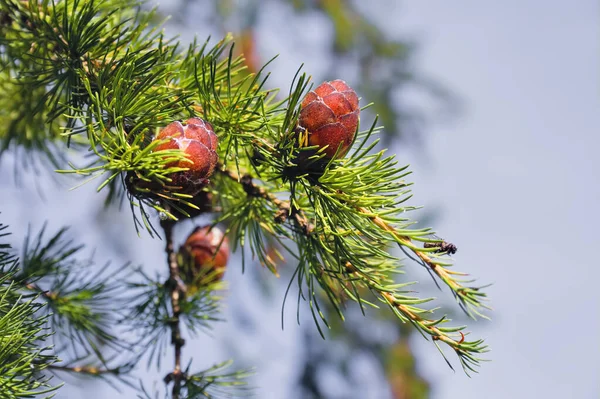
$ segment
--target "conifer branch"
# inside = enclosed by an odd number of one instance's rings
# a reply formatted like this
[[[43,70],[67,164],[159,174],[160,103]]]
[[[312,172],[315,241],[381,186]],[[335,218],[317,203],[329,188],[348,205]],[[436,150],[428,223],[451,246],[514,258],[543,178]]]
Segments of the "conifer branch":
[[[247,195],[253,197],[262,198],[268,201],[278,208],[275,219],[281,222],[285,221],[289,213],[289,202],[278,199],[276,196],[269,192],[263,187],[254,184],[252,176],[249,174],[245,174],[241,176],[236,172],[228,169],[220,168],[217,170],[225,176],[242,185],[243,188]]]
[[[436,245],[429,245],[428,241],[423,248],[417,247],[408,236],[398,233],[396,229],[376,214],[363,207],[358,207],[358,211],[372,220],[375,224],[391,234],[397,242],[399,246],[408,248],[429,268],[449,287],[458,300],[460,305],[467,314],[473,318],[475,314],[481,317],[488,318],[476,308],[483,308],[490,309],[481,301],[486,298],[486,294],[480,291],[480,287],[469,287],[465,286],[456,278],[452,275],[465,276],[468,274],[450,270],[439,261],[433,259],[429,254],[438,252],[440,247]]]
[[[8,87],[8,96],[0,94],[0,104],[20,111],[0,115],[1,126],[20,123],[17,129],[0,132],[5,142],[32,148],[47,148],[47,142],[63,138],[69,143],[84,142],[91,156],[89,163],[64,172],[103,178],[97,189],[109,188],[111,199],[121,180],[133,208],[139,207],[139,220],[133,211],[135,224],[155,233],[146,208],[162,212],[169,276],[167,283],[145,281],[146,295],[134,312],[138,322],[166,344],[170,330],[175,356],[174,369],[164,378],[167,384],[173,382],[172,398],[184,395],[188,384],[197,388],[205,381],[182,369],[182,322],[193,326],[205,324],[216,307],[207,292],[187,298],[172,237],[176,218],[201,210],[190,192],[182,191],[173,175],[189,169],[178,164],[187,158],[179,149],[158,150],[166,141],[156,140],[159,129],[175,120],[201,116],[211,123],[220,144],[213,149],[223,163],[205,190],[216,195],[216,223],[225,222],[229,233],[236,237],[235,247],[249,241],[253,255],[277,275],[276,266],[267,247],[275,239],[299,261],[294,275],[299,285],[299,298],[307,298],[318,329],[328,321],[319,306],[318,287],[323,290],[342,319],[346,296],[362,306],[378,306],[364,298],[366,292],[392,308],[400,320],[413,323],[422,334],[454,348],[466,370],[479,361],[473,354],[486,351],[482,341],[464,342],[463,327],[449,328],[440,326],[448,319],[430,320],[424,317],[434,311],[415,307],[433,299],[412,297],[399,290],[412,283],[397,284],[393,276],[401,272],[399,259],[388,252],[390,243],[411,250],[423,264],[452,290],[460,305],[469,315],[479,314],[485,294],[455,277],[466,275],[449,269],[443,251],[429,229],[413,230],[402,214],[416,207],[401,205],[411,196],[406,181],[407,167],[396,167],[396,158],[371,153],[377,142],[366,142],[376,130],[376,120],[368,131],[358,132],[358,108],[350,113],[356,119],[348,119],[356,149],[350,154],[350,140],[342,153],[306,147],[309,132],[298,123],[309,78],[298,72],[286,100],[276,101],[276,91],[263,89],[267,77],[244,73],[243,58],[234,56],[228,37],[210,49],[195,42],[185,51],[151,26],[152,12],[136,12],[132,2],[48,2],[0,0],[6,11],[1,17],[0,85]],[[98,343],[117,341],[108,327],[106,304],[110,298],[104,284],[87,281],[88,289],[79,289],[80,279],[67,277],[43,292],[33,279],[23,279],[68,323],[71,336],[81,332],[99,357]],[[58,274],[53,263],[40,274]],[[286,248],[286,239],[293,240],[298,247]],[[24,132],[36,132],[30,140]]]
[[[54,299],[55,295],[48,291],[42,289],[34,283],[31,283],[23,282],[23,286],[27,289],[31,291],[35,292],[48,300]]]
[[[185,386],[186,398],[214,398],[225,397],[229,398],[238,397],[248,397],[251,389],[244,380],[252,374],[252,370],[242,370],[230,372],[224,372],[228,367],[232,365],[233,361],[225,361],[200,372],[194,373],[189,372],[189,366],[186,370],[187,378],[185,382]]]
[[[243,186],[244,190],[248,196],[262,198],[273,204],[277,209],[274,215],[274,221],[279,224],[286,222],[290,215],[292,215],[301,229],[307,233],[311,232],[314,226],[310,224],[304,212],[300,209],[291,207],[290,201],[280,199],[263,187],[254,183],[253,178],[250,174],[247,173],[240,177],[238,173],[231,170],[220,168],[219,170],[223,175],[228,177],[234,181],[239,183]]]
[[[0,392],[3,397],[13,398],[20,397],[32,397],[51,393],[61,386],[51,384],[50,377],[42,373],[58,360],[49,342],[52,332],[45,326],[49,315],[44,313],[45,304],[36,301],[35,297],[22,295],[23,285],[16,277],[18,271],[19,259],[13,253],[9,244],[5,243],[3,237],[10,234],[7,230],[8,226],[0,223],[0,285]]]
[[[83,366],[69,366],[63,365],[53,364],[48,366],[48,369],[52,371],[60,371],[81,374],[95,376],[104,375],[102,374],[118,375],[121,373],[120,368],[103,368],[92,366],[85,365]]]
[[[394,294],[380,290],[379,293],[386,302],[406,319],[418,328],[421,333],[429,334],[437,347],[437,341],[442,341],[453,349],[456,353],[466,373],[470,371],[476,372],[473,366],[477,365],[482,359],[476,358],[472,353],[484,353],[488,351],[487,346],[483,344],[483,340],[469,341],[465,341],[465,334],[461,331],[464,327],[443,328],[438,326],[448,321],[445,317],[437,320],[433,320],[422,317],[421,314],[430,312],[413,306],[405,304],[403,299],[397,298]],[[460,336],[455,338],[448,335],[451,333],[460,334]],[[448,365],[452,368],[450,362],[446,359]]]
[[[430,336],[440,351],[438,341],[444,342],[455,351],[465,372],[476,371],[473,367],[481,360],[475,354],[487,352],[487,346],[483,345],[483,340],[465,341],[464,327],[441,327],[450,320],[445,317],[435,320],[423,316],[434,312],[414,306],[432,300],[407,296],[397,290],[411,283],[388,285],[376,269],[355,267],[351,262],[346,262],[343,273],[327,270],[327,266],[320,266],[320,271],[309,272],[317,276],[339,313],[340,300],[338,296],[343,293],[360,304],[367,303],[353,287],[361,283],[376,294],[382,301],[391,307],[401,320],[412,323],[425,336]],[[465,287],[457,280],[452,278],[452,274],[460,274],[449,270],[432,257],[440,248],[434,241],[421,238],[422,232],[416,232],[415,239],[433,243],[424,249],[415,246],[410,236],[401,234],[395,228],[376,213],[369,211],[366,207],[356,206],[355,211],[372,221],[376,227],[392,235],[399,246],[409,248],[435,273],[449,286],[462,303],[473,306],[483,306],[480,301],[474,302],[473,298],[464,296],[478,289]],[[261,198],[273,205],[275,213],[274,219],[278,220],[279,215],[284,214],[283,223],[292,213],[291,224],[297,227],[293,230],[318,248],[322,245],[320,236],[313,236],[314,227],[309,221],[303,210],[291,206],[289,201],[280,199],[268,190],[266,186],[256,184],[248,173],[240,175],[234,171],[221,168],[220,173],[241,185],[248,196]],[[479,293],[477,297],[485,297],[484,293]],[[350,201],[342,201],[345,207]],[[340,288],[334,288],[334,282]],[[326,259],[320,261],[327,263]],[[319,234],[323,234],[321,229]]]
[[[169,271],[169,278],[168,285],[170,292],[171,307],[172,313],[170,321],[171,333],[171,343],[174,348],[174,369],[164,379],[167,384],[173,381],[172,396],[173,399],[179,399],[182,385],[186,378],[181,366],[181,354],[185,341],[181,335],[180,320],[181,310],[180,301],[186,289],[181,281],[177,255],[174,249],[173,238],[173,234],[174,221],[166,219],[161,222],[165,236],[166,245],[165,250],[167,255]]]

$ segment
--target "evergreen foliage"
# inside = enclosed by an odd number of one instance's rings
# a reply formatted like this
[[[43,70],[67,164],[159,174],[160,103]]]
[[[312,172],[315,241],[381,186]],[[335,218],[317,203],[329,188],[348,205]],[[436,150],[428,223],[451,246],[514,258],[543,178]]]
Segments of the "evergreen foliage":
[[[44,230],[25,244],[20,264],[8,251],[0,256],[2,269],[0,315],[2,383],[17,393],[33,395],[52,388],[46,371],[79,373],[132,383],[127,374],[144,356],[164,370],[162,360],[169,342],[175,349],[175,368],[166,375],[165,382],[172,385],[172,397],[212,397],[235,394],[247,372],[225,373],[226,362],[198,373],[180,363],[185,342],[180,325],[193,335],[220,318],[216,282],[192,293],[181,279],[182,261],[173,245],[172,233],[179,220],[205,213],[224,226],[234,249],[249,254],[275,274],[282,258],[297,265],[289,286],[298,286],[298,302],[307,301],[317,329],[325,338],[333,313],[343,320],[346,303],[355,302],[368,317],[368,308],[389,308],[401,322],[411,324],[443,352],[442,343],[456,354],[465,372],[474,371],[487,347],[481,339],[468,339],[464,326],[450,326],[450,320],[426,305],[434,299],[415,296],[415,282],[402,280],[404,264],[391,250],[397,246],[450,289],[460,307],[471,317],[485,317],[485,292],[451,267],[452,246],[436,236],[430,228],[417,229],[406,215],[412,209],[408,168],[384,151],[376,151],[377,121],[358,132],[353,148],[345,158],[329,159],[316,147],[302,147],[297,127],[300,103],[311,86],[310,78],[299,70],[285,98],[269,87],[264,69],[250,74],[229,37],[213,45],[208,41],[183,48],[177,40],[166,38],[155,23],[156,14],[129,0],[64,1],[0,0],[0,151],[18,150],[44,154],[60,172],[84,176],[82,184],[95,180],[99,192],[106,192],[107,204],[129,202],[136,229],[164,237],[169,275],[167,281],[148,277],[142,268],[115,267],[76,259],[82,248],[65,239],[65,229],[44,241]],[[160,129],[172,122],[198,116],[210,122],[219,138],[220,164],[201,194],[190,196],[173,183],[172,174],[186,169],[173,163],[187,158],[180,150],[153,151],[167,140],[153,140]],[[68,160],[71,153],[86,155],[81,165]],[[52,330],[56,345],[51,349],[47,341]],[[141,397],[154,395],[142,386]]]
[[[44,343],[51,334],[47,326],[48,316],[41,314],[45,305],[39,302],[36,295],[26,294],[26,286],[23,280],[18,277],[19,260],[11,251],[10,245],[5,242],[0,242],[0,391],[4,397],[10,398],[27,397],[49,394],[59,386],[51,386],[50,378],[41,373],[58,360],[51,352],[51,347]],[[4,240],[8,233],[8,226],[0,224],[0,239]]]

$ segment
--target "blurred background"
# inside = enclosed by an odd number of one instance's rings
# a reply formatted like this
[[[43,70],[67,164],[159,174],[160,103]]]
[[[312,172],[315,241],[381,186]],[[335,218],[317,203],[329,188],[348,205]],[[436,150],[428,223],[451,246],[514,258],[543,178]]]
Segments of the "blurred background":
[[[286,90],[301,63],[317,84],[324,79],[343,78],[361,94],[363,104],[376,103],[360,122],[369,125],[377,113],[386,130],[382,143],[404,164],[411,164],[414,196],[410,205],[425,205],[411,216],[424,226],[433,226],[440,236],[457,245],[456,268],[492,285],[488,290],[494,310],[489,321],[469,321],[459,313],[449,292],[438,290],[424,270],[407,260],[407,279],[420,281],[419,292],[438,297],[437,304],[460,322],[468,323],[475,336],[485,338],[492,349],[478,374],[468,379],[449,353],[458,371],[451,371],[431,343],[373,311],[367,319],[351,308],[346,325],[335,325],[327,342],[319,337],[305,304],[301,303],[301,325],[295,323],[296,308],[293,299],[284,310],[285,330],[281,330],[281,305],[289,277],[284,264],[278,280],[257,265],[242,275],[236,258],[231,259],[226,277],[230,288],[225,295],[225,323],[217,323],[211,333],[188,341],[184,351],[198,369],[232,357],[237,367],[256,366],[255,396],[259,398],[504,398],[511,397],[600,398],[599,358],[600,298],[597,287],[600,271],[591,257],[600,243],[596,229],[600,222],[599,158],[595,154],[600,143],[600,6],[597,1],[460,2],[432,1],[427,2],[319,0],[233,1],[206,2],[174,0],[159,3],[160,13],[173,16],[166,25],[167,35],[180,34],[183,41],[232,32],[252,71],[279,53],[268,69],[272,74],[268,85]],[[68,192],[77,182],[42,173],[40,178],[31,173],[0,173],[2,221],[12,227],[14,245],[20,245],[29,225],[35,230],[48,220],[51,231],[70,224],[71,234],[94,249],[99,266],[105,262],[141,264],[150,271],[165,271],[163,245],[145,235],[136,236],[128,207],[105,210],[93,183]],[[133,391],[119,384],[120,394],[101,382],[67,378],[70,388],[61,390],[57,398],[134,397]],[[162,388],[162,374],[139,367],[145,386]],[[3,172],[19,168],[22,161],[8,153],[0,159]],[[178,244],[201,219],[177,227]],[[170,365],[171,353],[164,360]]]

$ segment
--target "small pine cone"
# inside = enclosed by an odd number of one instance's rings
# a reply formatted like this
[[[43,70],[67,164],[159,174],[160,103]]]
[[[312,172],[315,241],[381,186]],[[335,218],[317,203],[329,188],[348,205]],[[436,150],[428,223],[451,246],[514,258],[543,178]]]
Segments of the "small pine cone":
[[[162,140],[170,138],[170,141],[158,145],[154,150],[155,152],[172,149],[180,149],[187,155],[188,159],[167,165],[170,167],[175,166],[188,168],[190,170],[173,173],[171,176],[174,185],[181,187],[181,192],[194,195],[198,193],[202,187],[206,185],[209,181],[208,179],[213,173],[218,161],[218,156],[217,152],[218,140],[214,132],[211,124],[199,118],[190,118],[185,122],[185,126],[178,121],[172,123],[167,126],[157,135],[156,140]]]
[[[307,94],[302,103],[299,119],[299,126],[308,131],[308,145],[313,146],[317,145],[321,148],[327,146],[324,151],[327,158],[332,159],[339,147],[338,158],[346,155],[354,140],[358,125],[360,109],[358,96],[355,91],[342,80],[335,80],[328,82],[324,82],[315,89]]]
[[[206,285],[221,280],[225,272],[226,266],[230,252],[227,238],[219,228],[215,227],[205,226],[194,229],[187,239],[185,243],[180,249],[180,253],[184,261],[182,268],[182,279],[189,285],[192,291],[200,286]]]

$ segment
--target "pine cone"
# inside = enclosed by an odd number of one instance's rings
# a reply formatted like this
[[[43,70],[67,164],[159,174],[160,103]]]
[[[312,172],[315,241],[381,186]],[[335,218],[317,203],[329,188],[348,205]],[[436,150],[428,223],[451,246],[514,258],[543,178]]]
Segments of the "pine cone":
[[[198,227],[190,234],[185,243],[180,249],[180,253],[183,257],[184,261],[182,267],[182,278],[192,289],[218,281],[222,279],[225,271],[229,255],[229,251],[228,239],[219,228],[215,227],[206,226],[204,227]]]
[[[167,165],[170,167],[176,166],[189,168],[190,170],[173,173],[171,177],[173,181],[173,185],[181,187],[181,192],[195,195],[209,182],[208,177],[211,176],[218,162],[218,156],[217,152],[218,140],[214,132],[211,124],[199,118],[191,118],[186,121],[185,127],[181,123],[177,121],[170,124],[161,131],[156,138],[156,140],[163,140],[168,138],[172,139],[165,143],[159,144],[154,150],[155,152],[172,149],[181,149],[189,158]]]
[[[299,126],[306,130],[308,135],[308,146],[317,145],[321,148],[327,146],[324,151],[327,158],[332,159],[339,147],[338,158],[345,156],[354,141],[359,119],[359,100],[355,91],[342,80],[336,80],[328,82],[324,82],[315,89],[307,94],[302,103],[299,119]]]

